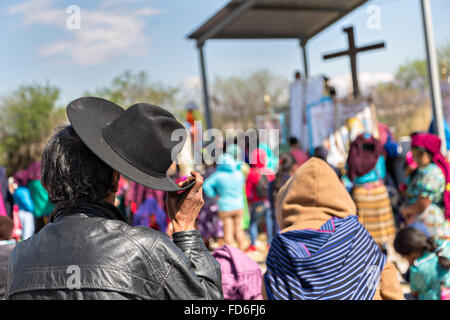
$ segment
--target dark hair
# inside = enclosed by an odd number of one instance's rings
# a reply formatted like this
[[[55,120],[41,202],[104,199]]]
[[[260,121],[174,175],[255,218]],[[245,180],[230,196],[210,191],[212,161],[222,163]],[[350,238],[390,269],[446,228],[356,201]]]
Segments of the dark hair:
[[[289,139],[289,143],[291,146],[294,145],[298,143],[298,139],[295,137],[290,137]]]
[[[432,153],[428,151],[428,150],[423,147],[419,146],[415,146],[411,148],[411,152],[414,149],[418,151],[422,154],[427,153],[429,155],[430,159],[433,159],[433,157]]]
[[[114,170],[95,155],[82,141],[71,126],[60,127],[57,133],[49,139],[42,153],[41,172],[41,181],[43,185],[48,192],[50,201],[59,204],[70,206],[77,202],[97,202],[104,199],[112,192],[116,190],[116,186],[113,180],[113,176]]]
[[[13,220],[10,218],[6,216],[0,216],[0,241],[5,240],[9,240],[11,237],[14,225]]]
[[[314,148],[313,158],[314,157],[316,157],[325,161],[327,161],[328,152],[325,147],[321,146]]]
[[[291,169],[296,163],[296,161],[294,157],[289,153],[284,153],[280,155],[279,166],[279,168],[276,174],[275,178],[273,182],[273,196],[275,197],[278,192],[284,184],[288,179],[287,178]]]
[[[412,227],[407,227],[400,230],[397,234],[394,241],[394,247],[397,252],[402,255],[408,255],[415,252],[423,253],[426,252],[435,252],[439,258],[439,262],[440,266],[446,270],[450,270],[450,260],[447,258],[440,255],[440,250],[436,251],[439,247],[432,237],[427,237],[424,233],[417,229]]]

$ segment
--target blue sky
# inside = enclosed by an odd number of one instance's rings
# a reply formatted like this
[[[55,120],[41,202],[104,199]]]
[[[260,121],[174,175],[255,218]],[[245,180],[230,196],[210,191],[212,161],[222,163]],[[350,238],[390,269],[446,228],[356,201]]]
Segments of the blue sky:
[[[63,105],[80,96],[86,91],[108,84],[112,78],[127,69],[134,71],[146,71],[152,80],[172,85],[182,85],[188,90],[198,87],[199,64],[194,42],[187,39],[187,35],[229,1],[223,0],[106,0],[97,1],[81,0],[18,0],[10,1],[2,0],[0,4],[0,26],[4,45],[0,51],[0,66],[2,73],[0,80],[0,95],[4,95],[22,84],[48,81],[62,89],[61,101]],[[355,25],[357,45],[386,41],[387,49],[359,54],[359,70],[368,81],[388,79],[404,61],[425,57],[419,0],[372,0],[312,39],[308,45],[311,75],[325,73],[337,81],[349,73],[348,59],[344,58],[324,62],[321,54],[346,48],[346,35],[341,31],[344,26]],[[301,69],[301,56],[297,40],[214,40],[208,42],[205,49],[208,75],[211,84],[216,75],[221,76],[237,75],[265,68],[278,75],[291,79],[294,70]],[[436,43],[438,46],[450,42],[450,0],[431,0]],[[66,10],[72,4],[81,8],[81,30],[68,30],[66,26],[67,15]],[[381,8],[380,29],[368,29],[366,23],[368,18],[367,7],[374,4]]]

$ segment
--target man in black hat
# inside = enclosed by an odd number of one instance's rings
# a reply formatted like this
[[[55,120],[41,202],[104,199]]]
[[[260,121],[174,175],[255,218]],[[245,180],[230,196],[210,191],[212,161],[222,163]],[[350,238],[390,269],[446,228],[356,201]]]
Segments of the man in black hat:
[[[186,131],[173,115],[160,107],[143,103],[136,104],[125,110],[104,99],[90,97],[78,99],[70,103],[67,109],[70,125],[59,130],[48,142],[42,154],[41,180],[49,195],[49,199],[56,204],[48,225],[28,240],[18,243],[10,257],[8,268],[7,299],[223,299],[220,266],[205,247],[200,234],[194,227],[196,218],[203,204],[202,191],[203,179],[199,173],[193,172],[191,177],[178,185],[168,177],[166,173],[183,143],[174,138],[182,132],[182,138],[186,138]],[[131,227],[123,214],[114,207],[115,194],[118,187],[119,173],[145,186],[161,190],[168,191],[167,204],[169,217],[173,226],[173,240],[164,234],[146,227]]]

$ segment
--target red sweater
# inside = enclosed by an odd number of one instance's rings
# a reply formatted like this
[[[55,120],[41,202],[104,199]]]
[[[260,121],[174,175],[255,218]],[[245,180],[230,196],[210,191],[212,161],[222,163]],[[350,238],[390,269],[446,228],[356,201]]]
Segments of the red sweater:
[[[253,203],[267,199],[267,196],[261,198],[257,196],[256,188],[262,172],[266,175],[269,181],[270,182],[274,180],[275,176],[274,172],[270,169],[266,168],[267,159],[267,155],[263,150],[259,149],[255,149],[252,153],[250,160],[252,166],[246,181],[246,195],[249,203]]]

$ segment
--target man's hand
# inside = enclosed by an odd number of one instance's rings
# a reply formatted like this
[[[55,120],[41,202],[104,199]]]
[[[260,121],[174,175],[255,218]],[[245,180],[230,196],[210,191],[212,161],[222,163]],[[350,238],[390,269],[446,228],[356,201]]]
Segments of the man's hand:
[[[203,180],[202,176],[197,171],[192,171],[190,177],[184,181],[179,183],[180,187],[188,184],[195,180],[195,183],[192,188],[181,193],[176,192],[168,192],[168,195],[166,203],[169,217],[172,221],[173,231],[175,232],[195,230],[195,221],[204,203],[202,190]]]

